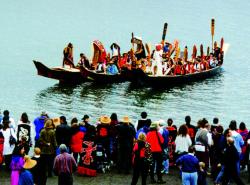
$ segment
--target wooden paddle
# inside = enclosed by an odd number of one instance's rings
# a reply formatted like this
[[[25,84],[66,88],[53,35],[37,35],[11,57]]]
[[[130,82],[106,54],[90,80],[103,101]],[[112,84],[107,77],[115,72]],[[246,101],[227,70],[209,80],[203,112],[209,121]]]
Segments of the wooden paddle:
[[[224,39],[222,36],[220,46],[220,51],[222,54],[223,49]]]
[[[150,59],[151,59],[151,55],[150,44],[148,43],[145,44],[146,50],[148,54],[147,61],[148,59],[149,66],[151,66]]]
[[[203,45],[201,43],[200,48],[200,55],[202,59],[204,55],[203,49]]]
[[[211,20],[211,29],[212,43],[212,52],[214,48],[213,43],[214,45],[214,39],[215,25],[215,20],[213,17]]]
[[[208,45],[207,50],[207,56],[211,55],[210,54],[210,47]]]
[[[162,45],[164,46],[165,39],[168,25],[168,23],[165,23],[164,25],[162,37]]]
[[[131,37],[132,35],[132,41],[131,39],[132,46],[133,51],[134,49],[134,33],[132,31]]]
[[[197,54],[197,49],[195,44],[193,47],[193,49],[192,58],[195,59]]]
[[[187,46],[185,46],[184,53],[184,61],[186,62],[188,58],[188,51]]]

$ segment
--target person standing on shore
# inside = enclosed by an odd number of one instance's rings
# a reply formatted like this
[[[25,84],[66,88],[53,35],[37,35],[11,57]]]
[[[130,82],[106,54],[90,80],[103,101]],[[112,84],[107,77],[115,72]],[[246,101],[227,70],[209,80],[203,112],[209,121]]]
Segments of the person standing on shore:
[[[137,124],[135,126],[137,132],[140,128],[141,128],[145,126],[149,127],[151,123],[151,119],[147,119],[147,112],[142,112],[141,115],[141,119],[137,121]]]
[[[192,144],[194,144],[196,131],[196,127],[195,126],[191,124],[191,118],[189,115],[185,117],[185,121],[186,125],[188,128],[188,133],[192,141]]]
[[[238,169],[239,155],[237,149],[234,144],[234,140],[232,137],[228,137],[230,138],[227,138],[227,142],[228,146],[226,148],[223,159],[224,159],[225,163],[224,164],[224,174],[223,179],[225,180],[221,182],[223,182],[222,185],[226,185],[229,183],[230,179],[234,180],[234,182],[238,185],[244,185],[244,184],[240,178],[239,176]]]
[[[69,146],[71,138],[71,129],[69,125],[67,125],[66,117],[64,116],[60,116],[60,125],[56,127],[56,140],[59,147],[61,144],[65,144],[69,150]]]
[[[144,133],[140,133],[137,141],[133,149],[133,175],[131,185],[136,185],[138,181],[138,179],[141,173],[141,177],[142,185],[146,185],[146,181],[150,163],[152,159],[150,144],[146,142],[146,136]]]
[[[163,144],[164,140],[162,136],[158,131],[158,124],[157,122],[153,122],[150,126],[150,130],[147,134],[147,138],[146,141],[151,145],[152,157],[152,164],[150,168],[150,171],[151,183],[155,183],[164,184],[165,182],[162,178],[162,172],[161,174],[163,159]],[[154,171],[156,165],[156,171],[158,180],[156,181],[154,177]]]
[[[47,119],[45,123],[44,129],[41,131],[40,136],[39,143],[41,151],[41,155],[43,162],[44,160],[46,164],[46,168],[48,172],[48,177],[52,177],[53,163],[55,155],[55,153],[57,145],[55,133],[54,129],[53,120],[51,119]]]
[[[15,144],[10,142],[9,143],[11,135],[15,140],[17,139],[16,136],[15,130],[12,128],[10,128],[10,121],[8,119],[4,118],[3,119],[3,128],[2,132],[4,137],[4,142],[3,151],[5,166],[6,170],[8,171],[10,170],[9,166],[10,167],[11,160],[13,151],[15,147]]]
[[[197,185],[198,177],[197,170],[198,172],[199,167],[199,163],[198,159],[194,156],[195,150],[196,149],[192,146],[190,146],[188,150],[188,154],[186,154],[182,156],[176,161],[176,165],[181,167],[182,175],[182,185],[189,185],[187,184],[193,185]]]
[[[35,127],[35,133],[36,131],[35,136],[35,146],[39,145],[37,144],[39,143],[37,143],[40,136],[40,133],[41,131],[44,127],[45,120],[49,118],[48,114],[44,111],[43,111],[40,116],[34,119],[33,123]]]
[[[73,185],[73,179],[72,175],[74,171],[75,172],[77,168],[76,162],[73,156],[67,153],[67,148],[65,144],[61,144],[59,148],[61,154],[56,157],[54,163],[53,169],[56,175],[58,175],[58,185]]]

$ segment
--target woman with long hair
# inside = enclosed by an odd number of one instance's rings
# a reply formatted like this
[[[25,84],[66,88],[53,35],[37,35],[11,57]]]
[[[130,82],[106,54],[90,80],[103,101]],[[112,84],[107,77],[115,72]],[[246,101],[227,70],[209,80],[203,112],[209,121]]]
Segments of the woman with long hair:
[[[188,127],[184,124],[179,127],[178,134],[175,141],[176,146],[175,155],[176,157],[175,158],[176,160],[181,156],[188,153],[188,148],[192,145],[192,141],[188,133]]]

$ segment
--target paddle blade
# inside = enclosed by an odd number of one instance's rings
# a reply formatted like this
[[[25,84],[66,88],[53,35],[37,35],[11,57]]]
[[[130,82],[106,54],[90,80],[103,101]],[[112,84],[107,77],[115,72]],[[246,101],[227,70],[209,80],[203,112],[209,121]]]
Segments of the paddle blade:
[[[150,48],[150,44],[148,43],[145,44],[146,50],[147,51],[149,58],[151,54]]]
[[[193,47],[193,51],[192,56],[193,59],[196,58],[197,53],[197,49],[195,44]]]
[[[220,46],[220,50],[222,53],[223,50],[224,38],[222,36]]]
[[[200,48],[200,55],[202,59],[204,55],[203,49],[203,45],[201,43]]]
[[[187,61],[188,57],[188,51],[187,46],[185,46],[184,53],[184,61]]]
[[[215,18],[211,19],[211,35],[214,36],[215,26],[215,19],[213,19]]]
[[[211,55],[210,54],[210,47],[208,45],[207,50],[207,56]]]
[[[165,22],[163,30],[162,38],[163,44],[166,36],[166,35],[168,24],[166,23]]]

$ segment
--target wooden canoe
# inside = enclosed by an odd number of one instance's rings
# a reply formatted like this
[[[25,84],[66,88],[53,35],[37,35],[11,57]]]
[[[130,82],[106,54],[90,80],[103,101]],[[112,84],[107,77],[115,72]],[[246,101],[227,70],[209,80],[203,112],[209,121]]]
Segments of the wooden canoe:
[[[91,81],[98,83],[106,84],[109,83],[119,83],[123,82],[128,81],[128,77],[127,75],[131,74],[128,72],[122,72],[118,74],[112,75],[111,75],[104,73],[96,73],[95,70],[90,70],[83,66],[80,67],[81,74],[83,79],[87,79],[86,78]]]
[[[60,83],[67,83],[74,84],[81,83],[87,81],[81,75],[80,69],[76,68],[70,68],[56,67],[50,68],[41,63],[41,62],[33,60],[34,63],[37,70],[38,75],[53,79],[58,80],[59,80]]]
[[[177,75],[175,76],[171,75],[161,76],[157,76],[149,75],[145,73],[140,69],[136,69],[132,71],[134,77],[130,78],[131,82],[139,85],[143,85],[147,86],[148,85],[153,86],[166,87],[177,86],[182,84],[186,84],[190,82],[193,82],[203,80],[214,76],[221,73],[222,69],[221,66],[217,66],[217,67],[204,71],[190,74],[182,75]]]

